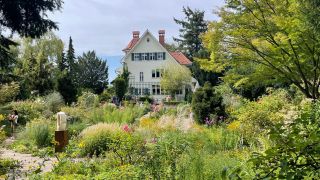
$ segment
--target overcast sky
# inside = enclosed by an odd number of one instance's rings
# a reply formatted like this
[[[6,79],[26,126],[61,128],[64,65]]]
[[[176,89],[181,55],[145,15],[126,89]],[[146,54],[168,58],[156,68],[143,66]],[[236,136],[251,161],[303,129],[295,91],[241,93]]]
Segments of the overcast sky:
[[[68,36],[72,36],[74,42],[74,46],[77,54],[82,54],[83,51],[94,50],[101,56],[108,56],[123,55],[122,50],[128,43],[132,36],[131,34],[133,30],[138,30],[142,33],[148,28],[157,38],[157,31],[160,29],[166,29],[166,42],[172,42],[172,37],[178,35],[179,26],[173,21],[173,17],[180,19],[184,17],[182,10],[182,6],[188,6],[194,9],[204,10],[206,12],[205,16],[206,20],[212,20],[216,18],[212,11],[223,4],[224,0],[63,0],[65,1],[61,12],[55,12],[52,19],[60,24],[57,33],[67,45]]]

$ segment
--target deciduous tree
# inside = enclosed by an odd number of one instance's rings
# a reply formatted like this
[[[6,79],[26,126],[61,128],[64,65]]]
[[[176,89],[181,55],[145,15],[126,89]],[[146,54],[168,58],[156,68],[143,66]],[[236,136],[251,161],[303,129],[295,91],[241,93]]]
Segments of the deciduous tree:
[[[271,0],[267,1],[263,0],[228,0],[227,5],[218,12],[221,20],[211,23],[208,31],[204,37],[205,46],[211,51],[210,61],[202,61],[202,67],[207,70],[224,71],[226,68],[231,70],[226,79],[233,81],[236,85],[249,84],[258,82],[270,83],[271,81],[290,83],[295,85],[304,93],[306,97],[316,99],[320,97],[319,84],[320,86],[320,36],[319,25],[320,17],[316,15],[319,10],[319,2],[312,0],[297,0],[283,1]],[[240,69],[246,69],[241,73],[236,72]]]
[[[13,33],[17,33],[22,36],[26,36],[32,38],[39,37],[50,30],[58,28],[57,23],[47,18],[47,13],[62,9],[61,8],[62,4],[62,0],[27,0],[29,1],[21,0],[0,0],[0,15],[1,13],[0,22],[0,29],[5,29],[10,31]],[[8,38],[3,35],[0,30],[0,70],[9,66],[9,62],[13,59],[10,57],[9,48],[10,45],[18,45]]]
[[[174,97],[177,92],[183,90],[183,87],[184,89],[186,85],[190,84],[191,80],[191,73],[188,68],[178,65],[172,64],[165,67],[165,68],[162,74],[161,81],[160,79],[161,88],[167,92],[173,97]]]

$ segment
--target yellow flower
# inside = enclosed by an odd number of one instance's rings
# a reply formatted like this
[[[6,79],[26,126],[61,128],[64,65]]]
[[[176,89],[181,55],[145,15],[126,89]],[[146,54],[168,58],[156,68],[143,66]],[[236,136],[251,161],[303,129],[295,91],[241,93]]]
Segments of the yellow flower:
[[[5,118],[5,116],[1,114],[0,115],[0,121],[4,120]]]
[[[228,125],[227,128],[230,130],[237,130],[240,126],[240,122],[238,121],[234,121]]]
[[[81,148],[85,147],[84,146],[84,143],[82,142],[80,142],[78,146]]]

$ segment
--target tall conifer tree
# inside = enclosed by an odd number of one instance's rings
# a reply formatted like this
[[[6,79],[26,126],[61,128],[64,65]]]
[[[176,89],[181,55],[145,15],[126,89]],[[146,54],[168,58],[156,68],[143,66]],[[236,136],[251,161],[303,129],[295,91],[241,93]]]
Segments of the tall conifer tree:
[[[204,11],[197,10],[193,10],[188,7],[183,7],[183,11],[185,15],[185,18],[181,20],[174,18],[174,21],[181,26],[179,38],[174,38],[174,42],[175,41],[179,43],[179,48],[193,63],[191,69],[193,77],[197,79],[201,86],[207,81],[214,85],[218,83],[218,74],[211,72],[207,72],[201,69],[197,61],[195,61],[196,58],[209,59],[209,54],[204,47],[201,39],[201,35],[207,31],[207,23],[204,19]]]

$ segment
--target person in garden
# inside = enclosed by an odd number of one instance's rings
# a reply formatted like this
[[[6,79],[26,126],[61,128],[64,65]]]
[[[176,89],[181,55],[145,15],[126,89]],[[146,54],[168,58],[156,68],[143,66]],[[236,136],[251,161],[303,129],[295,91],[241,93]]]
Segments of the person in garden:
[[[11,126],[11,134],[13,138],[15,128],[18,124],[18,114],[17,110],[13,110],[11,115],[10,113],[8,117],[8,118],[10,122]]]

